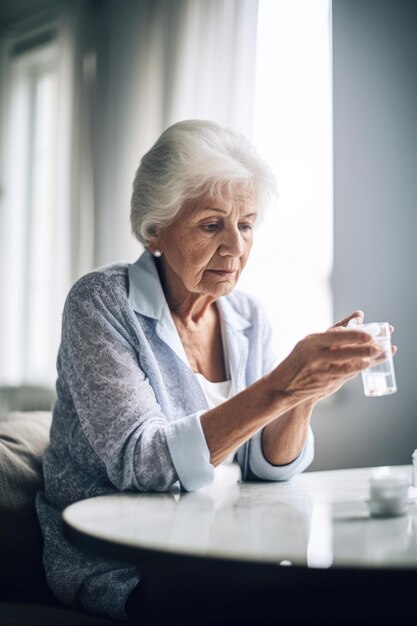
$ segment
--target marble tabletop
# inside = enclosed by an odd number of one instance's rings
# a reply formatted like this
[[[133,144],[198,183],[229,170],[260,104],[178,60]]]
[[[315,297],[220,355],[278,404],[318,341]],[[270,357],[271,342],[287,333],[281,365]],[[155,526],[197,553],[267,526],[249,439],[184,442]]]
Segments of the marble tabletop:
[[[203,556],[278,564],[284,566],[299,565],[311,568],[348,567],[373,568],[417,568],[417,490],[411,487],[412,465],[392,467],[409,475],[410,483],[405,514],[396,517],[376,518],[370,515],[368,503],[371,468],[305,472],[287,482],[241,482],[239,466],[233,464],[218,467],[213,484],[193,493],[174,491],[167,493],[123,493],[84,500],[67,507],[63,514],[64,524],[76,535],[131,549],[133,554],[143,549],[180,555]]]

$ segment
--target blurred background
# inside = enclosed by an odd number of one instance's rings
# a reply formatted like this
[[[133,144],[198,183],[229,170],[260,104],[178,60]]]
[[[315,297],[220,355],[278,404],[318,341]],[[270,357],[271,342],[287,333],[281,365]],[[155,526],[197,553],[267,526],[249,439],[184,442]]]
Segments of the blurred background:
[[[395,326],[397,394],[383,398],[365,398],[359,377],[316,408],[312,423],[316,438],[316,457],[310,470],[409,463],[417,442],[416,375],[412,362],[416,341],[412,326],[417,305],[415,273],[417,266],[417,2],[409,0],[0,0],[0,410],[49,408],[53,401],[62,308],[70,286],[83,274],[100,265],[120,261],[134,262],[142,251],[130,232],[129,214],[132,181],[141,157],[169,124],[188,118],[212,119],[246,134],[275,170],[280,195],[256,233],[254,251],[239,285],[261,299],[273,324],[276,355],[283,359],[302,335],[322,330],[360,307],[367,321],[389,321]]]

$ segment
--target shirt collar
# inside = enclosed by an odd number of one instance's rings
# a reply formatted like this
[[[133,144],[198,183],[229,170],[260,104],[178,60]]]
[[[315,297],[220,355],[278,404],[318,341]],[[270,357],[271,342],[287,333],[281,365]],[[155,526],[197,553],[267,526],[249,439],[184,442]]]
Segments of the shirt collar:
[[[136,312],[143,315],[157,320],[161,320],[166,312],[167,303],[165,297],[160,281],[158,272],[153,257],[149,251],[146,249],[136,262],[128,267],[129,277],[129,303]],[[251,322],[237,311],[231,304],[226,297],[220,297],[217,301],[222,318],[226,326],[231,330],[236,332],[241,331],[250,326]]]
[[[159,278],[158,272],[153,257],[149,251],[145,250],[138,260],[133,264],[129,265],[128,271],[129,275],[129,302],[133,309],[138,313],[151,318],[160,320],[166,303],[165,296]]]
[[[191,370],[190,365],[182,343],[178,334],[163,292],[155,262],[150,252],[146,250],[135,263],[128,266],[129,280],[129,302],[135,312],[157,320],[156,331],[158,335],[177,355]],[[225,358],[229,372],[234,383],[235,392],[239,389],[243,388],[244,384],[239,378],[244,370],[244,363],[247,357],[247,339],[242,331],[249,326],[251,326],[251,322],[236,310],[227,297],[220,297],[217,302],[219,308],[222,326],[222,332],[225,350]]]
[[[156,331],[158,335],[182,360],[189,368],[190,366],[184,348],[177,331],[161,285],[158,272],[153,258],[150,251],[146,250],[134,264],[130,265],[128,269],[129,275],[129,302],[134,311],[149,318],[157,320]]]

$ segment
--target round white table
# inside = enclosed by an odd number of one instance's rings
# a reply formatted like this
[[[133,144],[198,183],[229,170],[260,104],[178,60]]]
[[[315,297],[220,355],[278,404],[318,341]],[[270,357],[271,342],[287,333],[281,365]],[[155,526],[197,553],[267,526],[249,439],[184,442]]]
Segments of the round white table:
[[[323,623],[348,623],[359,611],[363,618],[380,623],[407,624],[409,619],[407,601],[417,584],[417,490],[410,486],[405,515],[386,518],[370,517],[368,502],[371,468],[308,472],[282,483],[254,482],[242,483],[238,466],[218,467],[213,485],[192,493],[174,491],[167,493],[122,493],[80,501],[66,508],[63,514],[65,534],[79,548],[106,556],[135,562],[148,583],[149,601],[152,606],[163,589],[169,599],[158,624],[164,622],[180,595],[183,599],[181,613],[185,614],[192,605],[190,623],[196,619],[196,610],[209,611],[215,597],[225,596],[215,611],[226,615],[224,623],[229,623],[238,603],[247,608],[238,613],[240,622],[249,615],[247,623],[264,616],[259,606],[276,607],[276,617],[310,624],[313,617]],[[411,481],[411,465],[391,468],[406,473]]]

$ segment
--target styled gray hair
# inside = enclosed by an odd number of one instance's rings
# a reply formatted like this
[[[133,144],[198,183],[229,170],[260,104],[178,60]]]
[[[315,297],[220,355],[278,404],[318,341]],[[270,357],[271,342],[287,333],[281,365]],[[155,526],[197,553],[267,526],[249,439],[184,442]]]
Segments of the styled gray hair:
[[[270,167],[259,155],[252,144],[241,134],[208,120],[185,120],[174,124],[165,130],[149,151],[143,156],[134,178],[131,202],[131,220],[132,232],[139,241],[146,245],[157,234],[158,230],[168,225],[176,216],[187,201],[207,194],[214,199],[226,193],[232,194],[237,185],[254,190],[257,209],[260,218],[265,208],[277,193],[275,177]]]

